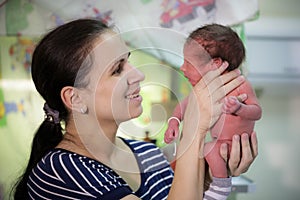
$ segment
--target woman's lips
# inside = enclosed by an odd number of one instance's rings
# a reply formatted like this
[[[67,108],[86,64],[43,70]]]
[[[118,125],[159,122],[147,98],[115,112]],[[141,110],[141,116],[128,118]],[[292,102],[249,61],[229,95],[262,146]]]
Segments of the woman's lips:
[[[138,93],[140,92],[140,88],[137,89],[132,93],[125,96],[126,99],[133,100],[137,102],[142,102],[142,96]]]

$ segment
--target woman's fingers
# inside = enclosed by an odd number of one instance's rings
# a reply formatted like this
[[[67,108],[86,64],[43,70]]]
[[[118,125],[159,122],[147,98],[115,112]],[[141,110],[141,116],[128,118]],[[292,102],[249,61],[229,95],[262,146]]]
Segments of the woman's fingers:
[[[226,163],[227,163],[228,159],[228,147],[227,143],[223,143],[222,145],[221,143],[220,150],[220,154],[222,158],[223,158]]]
[[[232,176],[238,176],[241,174],[246,172],[258,154],[258,145],[256,136],[255,132],[251,134],[251,140],[249,140],[249,134],[245,133],[241,135],[241,138],[237,135],[234,136],[232,142],[232,148],[229,161],[229,168]]]
[[[257,139],[256,132],[253,132],[251,135],[251,144],[252,154],[254,158],[256,158],[258,154],[258,143]]]
[[[240,76],[236,78],[232,79],[234,80],[229,80],[231,81],[227,83],[220,89],[224,89],[225,93],[226,94],[227,94],[231,91],[237,87],[242,83],[246,80],[245,79],[244,76]],[[231,77],[235,77],[237,76],[233,76]]]
[[[236,78],[227,83],[227,84],[219,86],[214,92],[214,101],[220,101],[231,91],[240,85],[245,81],[245,78],[242,76],[240,76]]]
[[[215,101],[219,101],[220,100],[231,91],[237,87],[246,80],[243,76],[240,76],[240,72],[239,70],[235,70],[221,75],[219,74],[223,71],[219,69],[217,70],[211,71],[206,74],[205,75],[197,85],[196,83],[195,89],[199,91],[203,91],[203,90],[207,89],[211,95],[215,95],[213,100]]]
[[[240,160],[241,156],[240,158],[241,152],[240,147],[240,139],[239,135],[234,135],[233,137],[231,150],[229,162],[228,163],[230,171],[232,176],[235,176],[237,170],[239,166]]]
[[[221,66],[219,68],[215,66],[216,67],[211,67],[216,69],[217,70],[213,70],[206,73],[202,78],[200,82],[203,81],[201,82],[205,83],[204,87],[205,86],[208,84],[217,77],[218,77],[225,71],[228,66],[228,62],[224,61],[226,62],[223,62]],[[213,62],[212,64],[214,64]]]
[[[246,172],[250,166],[254,159],[252,152],[251,146],[250,144],[249,135],[245,133],[241,135],[242,151],[242,158],[239,167],[239,174]]]

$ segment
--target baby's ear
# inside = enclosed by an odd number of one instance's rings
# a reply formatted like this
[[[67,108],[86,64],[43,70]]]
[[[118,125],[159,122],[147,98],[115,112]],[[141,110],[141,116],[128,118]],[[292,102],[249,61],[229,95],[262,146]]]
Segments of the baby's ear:
[[[218,58],[213,58],[214,65],[215,63],[218,68],[222,65],[223,61],[220,57],[216,57]]]

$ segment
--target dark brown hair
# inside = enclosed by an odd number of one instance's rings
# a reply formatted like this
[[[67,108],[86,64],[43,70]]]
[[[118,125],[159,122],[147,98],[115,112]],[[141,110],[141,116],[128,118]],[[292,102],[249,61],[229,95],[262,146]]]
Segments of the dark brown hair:
[[[241,40],[235,31],[233,31],[230,27],[217,24],[210,24],[202,27],[198,28],[191,33],[188,38],[186,42],[193,40],[199,43],[208,53],[212,58],[221,58],[223,61],[227,61],[229,63],[229,67],[226,69],[229,71],[233,70],[239,67],[245,58],[245,48]]]

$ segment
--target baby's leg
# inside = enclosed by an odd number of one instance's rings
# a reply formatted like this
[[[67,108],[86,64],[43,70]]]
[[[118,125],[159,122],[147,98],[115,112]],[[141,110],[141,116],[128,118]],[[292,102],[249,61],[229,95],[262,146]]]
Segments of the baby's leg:
[[[205,144],[204,151],[205,158],[209,166],[213,177],[220,178],[227,178],[228,176],[227,168],[227,164],[224,160],[220,154],[220,145],[226,141],[220,141],[216,140],[216,141],[209,142]],[[229,156],[229,152],[230,152],[229,150],[228,154]],[[230,143],[229,146],[231,145]]]

